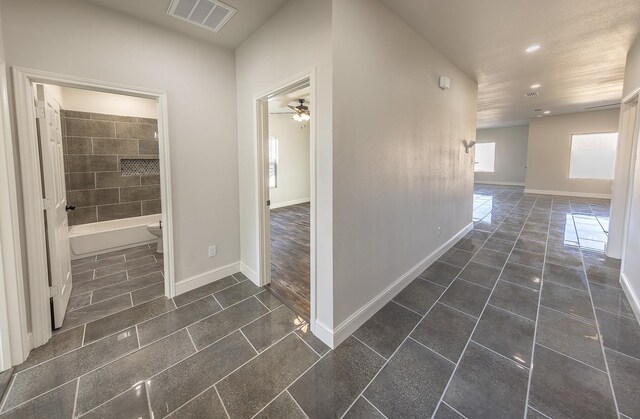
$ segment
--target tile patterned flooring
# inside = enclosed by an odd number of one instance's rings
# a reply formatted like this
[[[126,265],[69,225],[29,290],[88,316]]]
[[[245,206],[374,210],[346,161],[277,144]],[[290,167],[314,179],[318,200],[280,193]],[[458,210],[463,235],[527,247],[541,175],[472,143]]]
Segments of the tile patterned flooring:
[[[619,263],[601,253],[607,230],[608,201],[523,194],[522,188],[478,186],[474,197],[474,229],[335,350],[330,350],[309,333],[306,323],[268,293],[237,274],[169,300],[161,297],[133,306],[134,301],[103,318],[57,333],[48,344],[34,352],[26,364],[18,367],[0,411],[0,417],[136,417],[205,418],[248,417],[271,418],[382,418],[410,417],[461,418],[541,418],[640,417],[640,328],[618,283]],[[117,304],[113,296],[109,305],[98,309],[107,311]],[[96,272],[104,267],[94,260]]]

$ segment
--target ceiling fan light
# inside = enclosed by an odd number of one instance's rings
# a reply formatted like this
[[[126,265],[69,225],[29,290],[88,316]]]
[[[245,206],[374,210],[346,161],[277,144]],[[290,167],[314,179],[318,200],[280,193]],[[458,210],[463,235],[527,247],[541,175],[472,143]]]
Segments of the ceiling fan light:
[[[301,121],[309,121],[310,119],[310,115],[307,113],[305,113],[300,115]]]
[[[296,121],[301,122],[303,121],[302,116],[299,114],[294,114],[292,118],[293,119]]]

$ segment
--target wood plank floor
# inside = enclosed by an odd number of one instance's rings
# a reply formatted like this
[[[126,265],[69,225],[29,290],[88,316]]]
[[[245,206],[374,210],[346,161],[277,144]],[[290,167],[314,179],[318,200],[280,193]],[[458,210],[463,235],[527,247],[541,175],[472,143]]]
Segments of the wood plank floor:
[[[270,222],[271,246],[271,281],[270,290],[283,302],[304,318],[308,319],[310,315],[310,203],[305,203],[271,210]]]

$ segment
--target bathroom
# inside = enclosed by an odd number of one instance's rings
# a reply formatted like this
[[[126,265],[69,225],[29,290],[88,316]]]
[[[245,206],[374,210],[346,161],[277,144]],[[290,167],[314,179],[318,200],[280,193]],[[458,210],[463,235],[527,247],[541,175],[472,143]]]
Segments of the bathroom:
[[[54,327],[60,330],[67,330],[92,319],[109,306],[109,311],[131,307],[164,295],[164,274],[160,164],[160,150],[158,135],[157,102],[152,99],[49,85],[35,85],[37,103],[43,103],[44,97],[60,110],[52,113],[54,121],[59,118],[59,133],[62,144],[65,208],[67,216],[70,269],[72,285],[64,313],[57,316],[54,309]],[[46,185],[46,160],[43,153],[43,180]],[[47,226],[49,247],[52,235]],[[39,134],[46,129],[39,125]]]

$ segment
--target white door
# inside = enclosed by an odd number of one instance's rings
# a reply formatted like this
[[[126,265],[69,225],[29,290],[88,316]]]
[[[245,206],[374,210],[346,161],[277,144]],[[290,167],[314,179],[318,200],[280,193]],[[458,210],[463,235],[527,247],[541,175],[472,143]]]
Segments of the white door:
[[[49,273],[53,306],[54,328],[62,326],[72,287],[69,240],[68,235],[67,203],[66,196],[60,110],[58,102],[51,96],[43,85],[37,85],[37,110],[40,139],[45,206],[45,219],[46,227]]]

